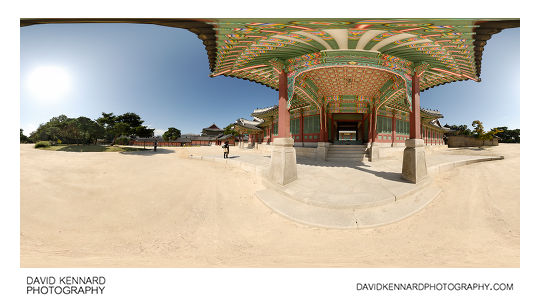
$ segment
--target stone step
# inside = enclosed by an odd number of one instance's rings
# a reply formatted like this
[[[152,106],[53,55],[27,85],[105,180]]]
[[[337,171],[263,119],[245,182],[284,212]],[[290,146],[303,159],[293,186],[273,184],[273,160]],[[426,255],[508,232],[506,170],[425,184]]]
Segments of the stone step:
[[[338,145],[334,144],[329,146],[331,147],[329,148],[345,148],[343,149],[350,148],[367,148],[367,145]]]
[[[328,208],[311,205],[305,203],[297,200],[288,194],[271,189],[264,189],[255,193],[258,198],[266,205],[273,210],[286,218],[299,223],[316,227],[333,228],[366,228],[384,225],[400,221],[414,214],[423,208],[440,194],[441,190],[434,186],[429,186],[410,195],[396,199],[396,201],[380,206],[365,208]]]
[[[362,158],[368,154],[365,153],[354,153],[338,154],[334,154],[328,153],[327,156],[327,158]]]
[[[338,154],[343,153],[365,153],[368,151],[365,149],[353,149],[349,150],[347,149],[331,149],[331,147],[328,151],[328,153],[334,153]]]
[[[340,157],[328,158],[325,160],[328,162],[342,162],[347,163],[345,162],[354,163],[359,163],[366,162],[368,159],[367,155],[363,157],[355,158],[344,158]]]

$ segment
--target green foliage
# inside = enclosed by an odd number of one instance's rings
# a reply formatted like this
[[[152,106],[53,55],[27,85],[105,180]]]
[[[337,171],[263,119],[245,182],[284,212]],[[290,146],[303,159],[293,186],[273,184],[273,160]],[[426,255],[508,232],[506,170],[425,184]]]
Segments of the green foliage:
[[[149,137],[153,136],[154,129],[150,129],[142,125],[144,121],[140,117],[140,116],[134,113],[127,113],[117,116],[112,113],[105,113],[103,112],[101,117],[96,120],[105,130],[105,140],[111,141],[111,145],[115,144],[118,137],[123,135],[128,136],[132,136],[136,135],[142,137]]]
[[[85,117],[81,117],[74,119],[61,114],[60,116],[51,118],[48,122],[39,126],[40,127],[29,136],[32,141],[61,141],[68,144],[83,144],[94,143],[103,136],[104,130],[97,122]]]
[[[129,143],[130,139],[127,137],[120,137],[116,139],[116,143],[120,145],[129,145]]]
[[[164,132],[162,136],[165,142],[166,141],[173,141],[177,139],[177,138],[181,136],[181,131],[173,127],[169,127],[167,131]]]
[[[500,130],[500,131],[497,135],[502,143],[520,143],[520,129],[517,129],[509,130],[508,127],[498,127],[494,129]]]
[[[28,143],[32,141],[27,136],[23,134],[23,129],[20,129],[20,143]]]
[[[240,132],[239,134],[234,128],[234,123],[232,123],[225,127],[225,128],[223,132],[224,135],[228,135],[230,134],[236,137],[240,136]]]
[[[45,148],[48,150],[54,151],[77,152],[127,152],[148,151],[144,149],[125,146],[112,146],[94,145],[60,145],[52,146]]]
[[[150,129],[145,126],[137,126],[134,130],[134,132],[136,136],[146,138],[154,136],[154,129]]]
[[[472,122],[472,126],[474,127],[474,136],[482,140],[489,140],[493,139],[496,134],[502,132],[502,130],[496,129],[498,128],[492,129],[488,132],[485,132],[484,129],[482,122],[478,120],[476,120]]]
[[[154,133],[154,129],[150,129],[142,125],[143,121],[136,113],[126,113],[122,115],[116,116],[112,113],[102,113],[102,117],[95,120],[82,116],[77,118],[69,118],[65,115],[61,115],[50,119],[47,123],[41,124],[36,131],[32,132],[28,138],[30,142],[47,141],[61,141],[66,144],[97,144],[98,139],[104,139],[109,142],[115,143],[116,138],[123,136],[130,137],[136,135],[140,137],[151,137]],[[21,142],[25,139],[21,128]]]
[[[475,120],[472,124],[473,127],[475,127],[474,132],[468,129],[466,125],[450,125],[446,124],[445,127],[449,128],[455,131],[455,132],[446,133],[446,135],[451,136],[474,136],[483,140],[489,140],[495,137],[499,137],[499,142],[504,143],[520,143],[520,129],[508,130],[508,127],[498,127],[491,129],[487,134],[484,130],[483,124],[479,120]]]
[[[50,142],[48,141],[40,141],[36,143],[35,144],[35,148],[46,148],[51,146]]]
[[[455,132],[451,132],[445,134],[448,136],[472,136],[472,132],[471,131],[468,127],[467,125],[451,125],[445,124],[445,127],[449,128]]]
[[[483,124],[478,120],[476,120],[472,122],[472,125],[474,129],[474,136],[479,137],[480,137],[485,134]]]

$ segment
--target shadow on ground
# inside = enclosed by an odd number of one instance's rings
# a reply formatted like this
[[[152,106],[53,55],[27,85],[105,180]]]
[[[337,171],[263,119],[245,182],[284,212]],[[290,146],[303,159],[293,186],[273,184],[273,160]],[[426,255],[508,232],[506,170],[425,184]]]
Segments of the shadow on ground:
[[[458,147],[448,148],[449,151],[469,150],[476,151],[487,151],[495,148],[492,147],[494,146],[483,146],[479,147]]]
[[[159,149],[158,147],[157,151],[153,151],[152,149],[148,149],[144,150],[145,149],[141,149],[138,151],[126,151],[120,152],[120,154],[129,155],[135,155],[150,156],[160,154],[168,154],[176,152],[174,150],[164,149]]]
[[[116,145],[112,146],[108,145],[82,144],[78,145],[72,144],[74,145],[55,145],[45,149],[54,151],[77,152],[121,152],[125,153],[132,152],[140,152],[145,150],[138,148],[123,146]]]
[[[372,170],[365,167],[372,167],[364,162],[340,162],[320,161],[305,159],[297,159],[297,164],[304,165],[326,167],[342,167],[349,168],[372,174],[376,176],[387,180],[405,183],[409,182],[401,178],[401,173],[395,172],[389,172]]]

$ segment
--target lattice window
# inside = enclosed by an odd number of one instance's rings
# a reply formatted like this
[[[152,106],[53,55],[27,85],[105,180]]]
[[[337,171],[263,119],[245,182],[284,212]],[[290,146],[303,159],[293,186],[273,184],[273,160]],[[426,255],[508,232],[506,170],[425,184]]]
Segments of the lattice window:
[[[396,120],[396,133],[400,135],[409,135],[409,122],[402,120]]]
[[[382,116],[378,116],[377,119],[377,132],[379,133],[386,134],[390,134],[392,131],[392,119],[387,117]]]
[[[320,119],[319,115],[315,115],[311,116],[308,116],[304,117],[304,133],[316,133],[320,132],[320,122],[319,124]]]
[[[300,133],[300,119],[298,118],[294,119],[291,119],[290,122],[290,133],[294,135]]]

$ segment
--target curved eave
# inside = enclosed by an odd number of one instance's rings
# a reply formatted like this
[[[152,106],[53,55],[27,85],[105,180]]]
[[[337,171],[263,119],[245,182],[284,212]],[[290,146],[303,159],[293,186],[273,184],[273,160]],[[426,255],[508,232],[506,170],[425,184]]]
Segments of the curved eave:
[[[253,113],[251,113],[251,116],[260,118],[264,120],[266,122],[265,117],[269,116],[274,115],[276,114],[278,110],[278,106],[273,107],[273,108],[263,112]]]
[[[422,90],[422,92],[430,89],[431,88],[432,88],[443,85],[450,83],[452,83],[456,82],[470,80],[468,79],[458,79],[450,81],[449,81],[442,83],[437,84],[430,87],[425,87],[424,89],[420,89],[421,92]],[[482,79],[477,80],[480,82],[481,80]]]
[[[222,74],[222,76],[230,77],[245,80],[252,82],[254,82],[265,86],[275,90],[278,91],[278,88],[273,87],[267,84],[257,80],[241,77],[233,75],[227,74]]]
[[[234,130],[238,131],[240,133],[245,133],[249,134],[254,133],[262,133],[263,131],[263,130],[257,127],[247,127],[241,124],[238,124],[238,123],[234,125]]]
[[[209,68],[213,73],[215,68],[217,53],[216,33],[213,25],[208,22],[211,20],[202,19],[152,18],[20,18],[20,26],[23,27],[32,25],[45,24],[79,23],[124,23],[149,24],[169,27],[186,29],[195,34],[202,41],[205,46],[209,62]]]
[[[209,68],[211,72],[215,71],[216,60],[217,56],[217,41],[215,27],[212,23],[216,20],[206,19],[186,19],[164,18],[160,19],[138,18],[41,18],[39,19],[29,18],[20,20],[21,27],[39,24],[70,23],[128,23],[149,24],[186,29],[196,34],[205,46],[209,62]],[[515,28],[520,26],[520,19],[507,19],[509,20],[487,21],[479,21],[474,24],[478,26],[474,30],[474,48],[476,68],[476,75],[480,78],[482,56],[484,48],[491,36],[507,28]],[[277,88],[256,80],[230,75],[223,74],[226,76],[244,79],[261,84],[276,90]],[[427,87],[421,91],[451,82],[460,81],[461,79],[438,84],[431,87]]]
[[[477,76],[480,77],[481,71],[481,64],[483,51],[485,46],[492,35],[498,33],[504,29],[520,27],[520,19],[515,19],[511,20],[491,21],[479,21],[474,24],[479,26],[474,29],[474,48]]]

